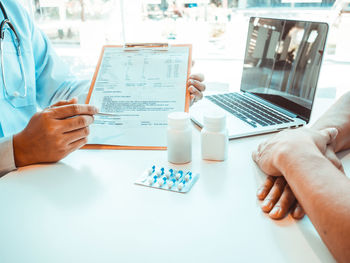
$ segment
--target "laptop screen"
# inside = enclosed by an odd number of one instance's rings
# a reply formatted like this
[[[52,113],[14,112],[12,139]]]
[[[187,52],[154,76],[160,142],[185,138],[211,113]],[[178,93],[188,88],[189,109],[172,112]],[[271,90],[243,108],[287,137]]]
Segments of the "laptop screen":
[[[316,90],[319,72],[324,51],[328,28],[327,23],[316,22],[298,21],[250,17],[244,64],[241,85],[241,91],[249,92],[274,104],[292,112],[308,122],[309,120]]]

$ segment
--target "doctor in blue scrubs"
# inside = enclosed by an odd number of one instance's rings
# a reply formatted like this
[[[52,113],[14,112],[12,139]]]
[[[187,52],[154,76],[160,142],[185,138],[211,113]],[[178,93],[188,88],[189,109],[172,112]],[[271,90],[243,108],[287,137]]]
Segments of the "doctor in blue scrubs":
[[[98,112],[94,106],[81,104],[84,100],[88,87],[88,82],[79,80],[72,75],[68,68],[56,54],[48,39],[35,25],[27,13],[16,0],[1,0],[0,9],[1,51],[0,98],[0,176],[5,174],[19,167],[37,163],[45,163],[58,161],[70,153],[86,144],[89,131],[89,126],[94,120],[93,116]],[[202,83],[203,75],[191,75],[188,85],[192,100],[201,99],[206,86]],[[38,107],[45,110],[37,112]]]

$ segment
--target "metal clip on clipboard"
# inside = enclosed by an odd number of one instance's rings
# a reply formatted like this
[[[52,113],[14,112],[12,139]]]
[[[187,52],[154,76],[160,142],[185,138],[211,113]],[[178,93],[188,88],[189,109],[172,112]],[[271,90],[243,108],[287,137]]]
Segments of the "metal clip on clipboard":
[[[126,52],[134,51],[138,51],[142,50],[142,51],[146,50],[153,51],[167,51],[170,49],[170,45],[167,43],[126,43],[123,47]]]

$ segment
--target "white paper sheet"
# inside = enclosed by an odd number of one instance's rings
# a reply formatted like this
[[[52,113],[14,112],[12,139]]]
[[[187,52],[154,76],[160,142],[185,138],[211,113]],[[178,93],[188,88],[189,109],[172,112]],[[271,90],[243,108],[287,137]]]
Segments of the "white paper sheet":
[[[117,114],[114,116],[96,116],[95,121],[90,130],[89,144],[98,144],[128,146],[166,146],[167,115],[171,112],[185,110],[187,72],[188,70],[189,47],[172,47],[167,51],[144,50],[138,51],[125,51],[121,48],[106,47],[104,53],[89,104],[97,106],[101,112]]]

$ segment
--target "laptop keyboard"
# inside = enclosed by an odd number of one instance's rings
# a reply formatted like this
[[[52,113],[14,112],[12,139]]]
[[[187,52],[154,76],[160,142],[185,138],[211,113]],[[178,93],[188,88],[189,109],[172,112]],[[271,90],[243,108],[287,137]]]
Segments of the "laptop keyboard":
[[[241,94],[237,93],[229,93],[225,94],[221,94],[208,96],[205,97],[214,103],[232,114],[253,127],[256,128],[258,124],[262,126],[266,126],[280,124],[284,123],[293,122],[293,119],[287,117],[262,105],[247,97]]]

